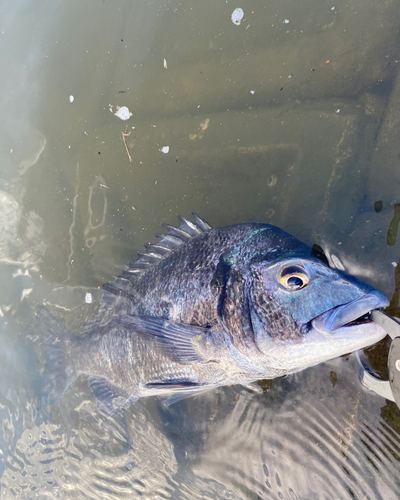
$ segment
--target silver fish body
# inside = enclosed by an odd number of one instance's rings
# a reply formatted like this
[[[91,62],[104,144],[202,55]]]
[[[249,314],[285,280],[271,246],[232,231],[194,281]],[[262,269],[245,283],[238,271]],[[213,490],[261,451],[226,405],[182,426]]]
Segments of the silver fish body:
[[[196,214],[194,223],[179,217],[179,227],[166,226],[168,231],[156,245],[147,245],[145,253],[112,283],[105,285],[103,304],[94,320],[82,326],[79,337],[71,334],[44,308],[38,308],[38,316],[46,365],[43,377],[44,395],[49,405],[57,402],[70,383],[81,374],[89,375],[89,384],[97,399],[100,409],[110,416],[122,411],[139,398],[154,395],[167,395],[170,402],[222,385],[239,384],[248,385],[253,381],[290,374],[349,352],[374,344],[385,336],[384,329],[365,318],[369,311],[389,305],[386,296],[362,281],[339,270],[330,268],[311,248],[282,230],[270,225],[254,223],[217,228],[213,228]]]

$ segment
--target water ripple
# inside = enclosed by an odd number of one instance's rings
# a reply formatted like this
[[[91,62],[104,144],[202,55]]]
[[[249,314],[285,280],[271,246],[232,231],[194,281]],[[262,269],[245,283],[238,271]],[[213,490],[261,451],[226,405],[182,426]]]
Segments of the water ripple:
[[[355,378],[353,385],[348,383],[352,376],[352,363],[344,360],[335,360],[335,364],[340,364],[340,377],[334,389],[330,383],[328,365],[322,365],[297,376],[298,384],[286,380],[276,381],[273,390],[262,398],[242,393],[232,413],[212,429],[201,460],[194,466],[195,474],[208,479],[218,479],[240,498],[319,499],[397,499],[400,490],[399,463],[400,436],[392,429],[388,427],[380,415],[379,406],[384,401],[363,390]],[[291,384],[296,386],[284,396],[284,388]]]
[[[340,359],[286,379],[277,380],[266,394],[258,395],[237,387],[225,388],[163,409],[155,399],[143,400],[129,409],[124,419],[111,420],[100,415],[85,380],[77,381],[47,418],[35,418],[35,404],[22,406],[19,398],[1,396],[2,431],[8,445],[8,454],[3,457],[4,470],[1,482],[3,499],[66,499],[71,497],[80,500],[127,498],[190,500],[241,499],[326,500],[335,498],[365,500],[396,500],[400,489],[399,467],[400,439],[396,425],[391,425],[381,415],[389,415],[392,407],[380,408],[384,401],[360,387],[352,360]],[[330,377],[332,367],[340,374],[333,388]],[[391,419],[398,418],[398,413],[394,412]]]
[[[96,413],[95,403],[85,405],[90,411],[80,410],[78,422],[79,428],[73,428],[68,437],[63,424],[44,424],[24,431],[18,442],[15,452],[8,455],[2,480],[2,485],[4,498],[30,499],[35,498],[76,498],[80,499],[151,498],[171,498],[171,490],[166,479],[174,474],[177,467],[172,445],[156,428],[152,423],[152,418],[144,408],[138,404],[123,423],[100,418]],[[122,443],[121,436],[125,431],[129,434],[124,436],[131,444]]]

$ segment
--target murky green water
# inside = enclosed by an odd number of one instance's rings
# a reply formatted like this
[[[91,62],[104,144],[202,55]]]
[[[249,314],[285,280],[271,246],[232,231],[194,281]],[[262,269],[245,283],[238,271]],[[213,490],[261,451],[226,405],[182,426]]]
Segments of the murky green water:
[[[159,228],[160,221],[175,222],[175,215],[197,212],[215,226],[252,221],[275,223],[308,244],[319,243],[331,259],[339,258],[348,270],[386,292],[391,299],[390,313],[400,315],[398,297],[400,287],[398,231],[400,195],[400,89],[398,53],[399,1],[250,1],[105,0],[63,1],[3,0],[0,5],[0,203],[0,489],[3,499],[61,498],[284,499],[395,499],[399,497],[400,413],[394,405],[361,388],[352,355],[265,385],[263,396],[237,387],[224,388],[165,409],[156,399],[141,400],[127,411],[125,424],[101,416],[85,379],[74,382],[58,405],[47,410],[40,403],[42,361],[34,313],[36,305],[44,304],[73,330],[96,309],[101,285],[117,275]],[[379,370],[385,368],[385,342],[369,356]],[[238,6],[245,12],[240,25],[233,24],[230,16]],[[125,105],[133,115],[124,122],[114,114]],[[84,302],[87,291],[93,293],[93,304]]]

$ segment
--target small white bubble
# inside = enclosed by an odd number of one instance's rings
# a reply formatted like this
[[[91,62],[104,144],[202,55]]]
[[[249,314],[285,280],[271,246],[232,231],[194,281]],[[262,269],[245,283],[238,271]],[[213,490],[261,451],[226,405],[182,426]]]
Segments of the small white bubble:
[[[392,262],[392,266],[395,267],[397,267],[398,263],[394,262]]]
[[[165,146],[161,148],[160,151],[165,154],[167,154],[169,151],[169,146]]]
[[[85,303],[90,304],[92,303],[93,297],[92,299],[92,294],[88,292],[87,292],[85,296]]]
[[[255,94],[255,91],[253,90],[250,91],[251,94]]]
[[[286,24],[290,23],[289,22],[288,18],[287,20],[286,18],[283,22]]]
[[[72,95],[70,95],[69,98],[70,103],[74,102],[74,96]]]
[[[340,109],[338,109],[337,108],[336,113],[340,113]]]

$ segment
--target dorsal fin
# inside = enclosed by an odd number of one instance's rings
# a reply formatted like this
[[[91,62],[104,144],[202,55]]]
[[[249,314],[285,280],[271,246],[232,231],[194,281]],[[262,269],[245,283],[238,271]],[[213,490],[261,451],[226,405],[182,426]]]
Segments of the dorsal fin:
[[[128,277],[129,275],[141,273],[146,270],[176,248],[190,239],[213,228],[203,219],[193,212],[194,219],[194,223],[178,215],[179,226],[177,227],[167,224],[162,224],[167,230],[167,234],[162,234],[156,233],[156,237],[160,238],[159,243],[145,245],[146,252],[138,253],[139,257],[135,262],[129,263],[129,269],[123,272],[122,277]]]
[[[124,300],[135,301],[134,292],[134,286],[132,289],[132,279],[145,271],[168,255],[176,248],[190,239],[210,230],[212,228],[204,219],[200,218],[197,214],[193,213],[194,219],[194,223],[178,215],[179,227],[175,227],[164,224],[168,232],[165,234],[155,234],[160,240],[158,243],[145,245],[145,252],[139,253],[136,261],[129,263],[127,270],[123,271],[121,275],[111,282],[103,285],[104,292],[102,300],[105,310],[100,309],[99,314],[108,318],[106,312],[115,301],[116,297],[120,297]],[[88,323],[88,328],[92,328],[92,323]]]

